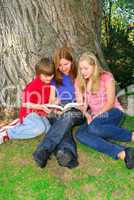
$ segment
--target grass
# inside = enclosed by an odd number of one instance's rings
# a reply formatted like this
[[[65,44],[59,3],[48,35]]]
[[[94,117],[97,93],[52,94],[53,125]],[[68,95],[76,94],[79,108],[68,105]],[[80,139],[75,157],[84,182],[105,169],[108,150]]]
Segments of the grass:
[[[25,140],[17,141],[19,140],[10,141],[5,144],[0,145],[0,200],[68,200],[123,200],[134,199],[134,170],[128,170],[125,166],[123,162],[119,161],[115,161],[110,158],[87,147],[83,145],[78,144],[79,162],[80,163],[78,167],[72,170],[65,168],[61,167],[58,165],[54,156],[49,161],[47,167],[43,169],[37,167],[32,159],[32,152],[34,151],[36,144],[42,139],[40,137],[30,140]],[[134,117],[127,117],[123,125],[124,127],[128,127],[130,130],[134,129]],[[134,146],[132,143],[131,146]],[[129,145],[127,142],[127,146]]]

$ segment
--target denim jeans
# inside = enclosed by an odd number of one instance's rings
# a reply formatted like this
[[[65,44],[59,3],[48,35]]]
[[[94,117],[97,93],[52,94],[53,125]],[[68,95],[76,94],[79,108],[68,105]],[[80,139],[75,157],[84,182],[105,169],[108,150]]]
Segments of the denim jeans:
[[[45,117],[41,117],[37,114],[33,112],[33,113],[28,114],[25,118],[24,117],[23,123],[19,123],[13,127],[8,129],[7,132],[10,139],[28,139],[33,138],[43,133],[47,133],[50,128],[50,124],[47,118]]]
[[[64,152],[70,152],[75,160],[76,159],[78,158],[77,152],[77,148],[76,143],[74,140],[72,133],[72,131],[71,131],[66,134],[65,135],[61,141],[56,147],[55,152],[55,156],[59,150],[63,151]]]
[[[85,144],[90,147],[95,149],[96,150],[104,153],[110,156],[114,159],[118,159],[117,155],[119,155],[117,154],[125,149],[123,146],[115,144],[109,141],[121,141],[126,142],[131,141],[132,135],[132,133],[126,129],[124,128],[119,127],[120,122],[124,114],[123,113],[123,112],[116,108],[112,108],[111,110],[100,115],[93,119],[93,121],[88,125],[89,124],[85,124],[78,129],[76,133],[76,137],[81,143]]]
[[[48,132],[47,134],[39,144],[37,147],[37,149],[43,148],[49,151],[50,152],[52,152],[59,149],[66,149],[70,151],[77,157],[76,146],[71,133],[72,132],[72,128],[73,126],[82,124],[84,122],[84,118],[82,113],[79,110],[73,109],[70,111],[66,112],[62,115],[54,117],[51,118],[53,119],[49,119],[50,123],[51,123],[51,127]]]

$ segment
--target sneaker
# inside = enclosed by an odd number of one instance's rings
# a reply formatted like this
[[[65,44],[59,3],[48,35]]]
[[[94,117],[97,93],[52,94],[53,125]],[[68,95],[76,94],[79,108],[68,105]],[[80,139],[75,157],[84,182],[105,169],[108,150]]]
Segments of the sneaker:
[[[57,160],[59,164],[60,165],[66,167],[69,162],[71,161],[72,157],[71,153],[62,151],[63,150],[58,150],[56,156]]]
[[[9,137],[6,131],[2,131],[4,132],[0,132],[0,144],[1,144],[9,140]]]
[[[134,168],[134,148],[129,147],[125,149],[126,157],[125,155],[125,160],[124,160],[126,165],[128,169],[130,169]]]
[[[50,155],[50,152],[47,152],[49,151],[43,148],[39,148],[41,149],[37,149],[33,154],[33,158],[39,167],[44,168],[46,165]]]
[[[78,160],[74,159],[76,160],[72,160],[68,163],[67,167],[71,169],[77,167],[79,164]]]

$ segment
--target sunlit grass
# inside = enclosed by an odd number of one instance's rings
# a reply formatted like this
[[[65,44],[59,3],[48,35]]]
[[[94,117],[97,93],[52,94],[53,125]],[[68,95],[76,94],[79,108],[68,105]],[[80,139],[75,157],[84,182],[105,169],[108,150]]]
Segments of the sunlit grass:
[[[66,168],[61,167],[58,165],[54,156],[52,156],[52,159],[48,161],[47,167],[43,169],[38,168],[34,162],[32,158],[32,153],[35,149],[36,145],[41,139],[41,137],[32,140],[14,141],[10,141],[0,146],[0,200],[68,200],[94,200],[98,199],[105,200],[119,200],[121,199],[126,200],[134,198],[134,170],[128,170],[123,162],[119,161],[115,161],[110,158],[87,147],[83,145],[78,144],[79,162],[79,166],[76,168],[71,170]],[[134,130],[134,117],[127,117],[123,125],[124,127],[128,127],[130,130]]]

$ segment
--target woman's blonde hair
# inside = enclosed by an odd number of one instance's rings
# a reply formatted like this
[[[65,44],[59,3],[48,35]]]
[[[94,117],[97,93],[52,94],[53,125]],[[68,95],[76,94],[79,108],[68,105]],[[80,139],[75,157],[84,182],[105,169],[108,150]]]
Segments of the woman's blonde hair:
[[[86,89],[87,80],[84,79],[80,71],[80,62],[85,61],[90,65],[92,65],[94,67],[94,71],[92,77],[91,76],[92,81],[91,92],[96,93],[98,91],[99,87],[99,83],[100,75],[104,72],[105,72],[102,68],[97,58],[93,53],[89,52],[86,52],[82,54],[79,60],[78,67],[78,74],[77,78],[78,86],[81,92],[83,93]]]

